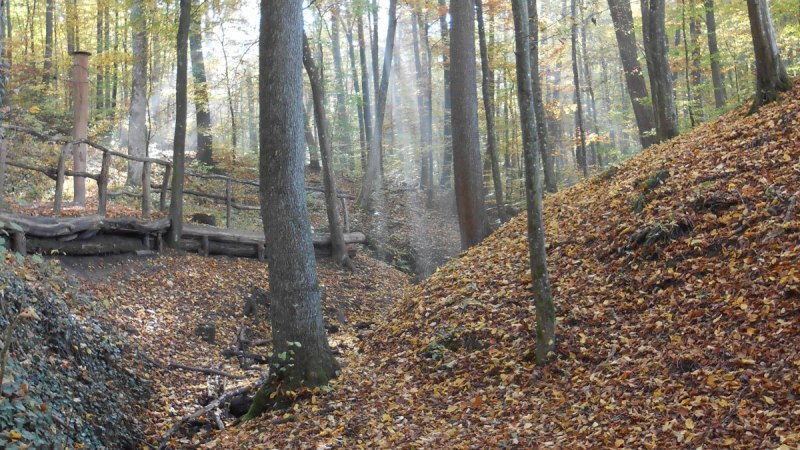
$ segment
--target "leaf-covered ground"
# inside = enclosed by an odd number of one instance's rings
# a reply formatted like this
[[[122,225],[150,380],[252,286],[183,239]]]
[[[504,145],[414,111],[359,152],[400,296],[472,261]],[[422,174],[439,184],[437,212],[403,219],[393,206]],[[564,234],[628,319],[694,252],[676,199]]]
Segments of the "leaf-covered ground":
[[[102,307],[82,292],[79,286],[60,275],[60,267],[35,256],[27,259],[7,251],[0,245],[0,345],[8,345],[0,402],[0,448],[12,450],[53,448],[57,449],[136,448],[144,436],[144,425],[138,421],[152,391],[150,383],[139,376],[150,371],[149,365],[142,363],[137,346],[106,322],[94,318],[102,315]]]
[[[558,349],[553,363],[538,370],[529,357],[534,346],[534,308],[529,294],[524,216],[517,217],[463,257],[446,265],[394,307],[379,327],[357,345],[332,392],[301,401],[288,411],[274,414],[222,433],[205,448],[766,448],[796,448],[800,443],[800,380],[800,222],[800,87],[750,118],[740,109],[663,145],[652,148],[619,167],[547,199],[545,209],[550,268],[558,310]]]
[[[104,320],[110,320],[131,340],[137,342],[149,364],[160,367],[144,375],[154,382],[155,395],[141,418],[146,422],[148,441],[153,445],[182,416],[199,408],[219,391],[258,379],[267,366],[255,364],[249,372],[242,370],[236,357],[225,357],[222,352],[236,348],[236,334],[245,326],[250,342],[270,338],[269,307],[259,306],[256,316],[244,316],[246,300],[262,297],[268,288],[267,264],[248,259],[214,258],[170,253],[160,257],[142,258],[122,256],[111,258],[60,258],[65,270],[83,279],[85,288],[102,308]],[[346,364],[350,355],[357,351],[359,341],[391,304],[398,300],[409,286],[408,277],[384,263],[358,255],[354,260],[356,267],[354,272],[343,271],[326,259],[319,259],[318,268],[323,296],[322,305],[332,347]],[[205,417],[182,430],[173,442],[174,446],[187,447],[206,438],[207,431],[216,427]],[[211,376],[205,374],[165,368],[172,363],[215,369],[246,378],[242,381]],[[198,325],[210,323],[216,326],[215,343],[204,342],[195,332]],[[251,352],[266,356],[269,347],[252,347]],[[234,420],[223,412],[222,419]]]

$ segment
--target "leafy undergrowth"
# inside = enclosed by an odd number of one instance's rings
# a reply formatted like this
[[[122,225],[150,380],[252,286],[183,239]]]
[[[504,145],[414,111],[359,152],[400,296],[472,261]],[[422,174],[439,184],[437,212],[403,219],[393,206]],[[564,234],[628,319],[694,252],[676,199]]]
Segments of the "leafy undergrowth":
[[[663,145],[653,147],[627,163],[546,200],[545,211],[550,268],[558,310],[558,349],[551,364],[539,370],[530,359],[535,342],[533,304],[530,292],[524,215],[517,217],[463,257],[446,265],[398,304],[353,356],[331,392],[295,404],[288,412],[276,413],[221,434],[206,448],[698,448],[796,448],[800,443],[800,386],[797,375],[800,371],[800,212],[796,207],[800,193],[800,86],[777,103],[763,108],[756,116],[744,117],[742,108]]]
[[[243,370],[236,357],[226,357],[222,353],[235,349],[238,333],[245,327],[248,341],[266,340],[270,337],[269,308],[262,303],[254,316],[245,316],[245,305],[251,299],[262,300],[269,283],[266,264],[254,260],[170,254],[152,258],[119,257],[113,258],[62,258],[61,262],[66,271],[82,277],[86,288],[107,310],[105,316],[143,349],[146,358],[157,367],[146,375],[154,382],[155,395],[142,416],[145,422],[148,442],[155,444],[180,417],[201,407],[220,391],[257,380],[267,367],[253,362],[251,370]],[[322,306],[332,348],[343,359],[359,351],[359,340],[409,287],[407,276],[379,261],[361,256],[354,258],[355,272],[345,272],[324,258],[318,261],[318,270],[323,297]],[[217,427],[207,416],[191,423],[172,441],[172,446],[187,447],[205,439]],[[171,363],[215,369],[246,378],[237,380],[166,368]],[[196,334],[199,325],[207,327],[213,323],[215,330],[214,343],[205,342]],[[248,351],[265,357],[269,346],[258,346]],[[224,411],[221,418],[229,423],[235,419]]]
[[[3,331],[0,340],[8,346],[7,365],[0,395],[0,447],[7,449],[46,448],[135,448],[144,437],[144,426],[137,420],[151,392],[151,384],[138,375],[150,371],[139,358],[135,347],[118,333],[101,322],[76,312],[89,310],[98,315],[98,304],[58,274],[60,268],[35,257],[26,259],[8,252],[0,246],[0,325]]]

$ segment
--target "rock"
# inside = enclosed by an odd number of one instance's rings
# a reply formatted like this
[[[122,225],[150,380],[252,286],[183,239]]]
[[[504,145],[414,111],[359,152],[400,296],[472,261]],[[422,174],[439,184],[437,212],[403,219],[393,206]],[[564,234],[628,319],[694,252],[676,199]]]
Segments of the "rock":
[[[190,216],[190,221],[194,223],[208,225],[212,226],[216,226],[216,221],[215,217],[209,214],[203,213],[196,213]]]

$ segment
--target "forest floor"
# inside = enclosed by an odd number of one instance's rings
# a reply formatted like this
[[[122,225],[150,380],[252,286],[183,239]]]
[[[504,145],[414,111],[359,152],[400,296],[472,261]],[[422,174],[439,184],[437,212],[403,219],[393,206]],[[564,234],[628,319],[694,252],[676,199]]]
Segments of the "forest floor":
[[[558,315],[557,349],[550,364],[538,369],[532,361],[535,327],[524,214],[509,221],[481,244],[450,261],[419,285],[389,265],[362,254],[355,258],[356,272],[346,272],[321,259],[319,266],[324,312],[332,346],[343,367],[330,390],[305,392],[292,407],[237,426],[222,410],[226,430],[218,431],[213,417],[204,416],[182,428],[169,443],[180,448],[718,448],[797,448],[800,444],[800,308],[800,82],[794,90],[750,117],[741,108],[631,159],[544,200],[549,266]],[[180,416],[196,410],[223,390],[258,380],[263,364],[244,370],[235,354],[243,329],[249,342],[269,338],[266,265],[253,260],[203,257],[169,252],[153,258],[63,259],[60,267],[79,278],[90,308],[76,307],[74,315],[110,324],[122,334],[137,377],[147,378],[153,393],[140,411],[148,444],[155,444]],[[391,213],[353,218],[353,222],[400,235],[400,246],[414,252],[413,236],[431,236],[442,241],[427,246],[432,261],[440,247],[456,255],[445,202],[431,210],[433,225],[424,219],[422,196],[417,191],[386,190],[399,198]],[[216,369],[242,379],[168,368],[173,363]],[[28,275],[26,261],[16,276],[38,290],[40,275]],[[68,348],[62,360],[45,358],[43,364],[74,368]],[[198,325],[215,330],[213,344],[198,337]],[[255,298],[261,305],[253,316],[245,315],[245,305]],[[20,443],[25,437],[15,431],[0,438]],[[252,361],[269,348],[251,345]],[[80,346],[84,361],[94,353]],[[29,387],[16,386],[23,400]],[[49,288],[51,298],[64,287]]]
[[[154,445],[180,417],[201,407],[220,392],[242,381],[226,377],[169,368],[171,363],[214,369],[252,381],[258,379],[266,366],[252,361],[251,370],[243,370],[237,357],[222,355],[227,351],[237,351],[242,330],[250,342],[267,340],[270,336],[269,311],[265,297],[268,286],[266,265],[254,260],[219,257],[211,258],[170,252],[163,256],[151,257],[119,256],[108,258],[85,258],[59,257],[61,265],[67,273],[81,280],[84,291],[104,307],[103,318],[139,347],[154,369],[143,375],[154,383],[154,393],[142,416],[148,441]],[[321,258],[318,268],[321,283],[323,312],[332,349],[346,364],[359,346],[358,342],[370,334],[378,319],[410,286],[408,276],[373,258],[356,256],[354,272],[344,271]],[[191,446],[204,440],[215,425],[203,418],[188,424],[174,442],[177,446]],[[198,335],[198,326],[214,327],[214,342],[208,342]],[[268,350],[268,345],[249,346],[248,351],[262,358]],[[257,305],[255,314],[246,315],[246,305],[254,299]],[[229,416],[227,410],[221,413],[226,420]]]
[[[800,443],[800,381],[800,214],[800,83],[792,91],[751,117],[741,108],[642,154],[585,182],[545,199],[545,213],[550,271],[559,322],[556,354],[548,366],[538,369],[530,358],[535,344],[535,313],[530,293],[525,218],[522,214],[460,258],[448,263],[384,314],[369,338],[359,341],[330,393],[317,393],[289,408],[221,433],[201,448],[529,448],[796,448]]]

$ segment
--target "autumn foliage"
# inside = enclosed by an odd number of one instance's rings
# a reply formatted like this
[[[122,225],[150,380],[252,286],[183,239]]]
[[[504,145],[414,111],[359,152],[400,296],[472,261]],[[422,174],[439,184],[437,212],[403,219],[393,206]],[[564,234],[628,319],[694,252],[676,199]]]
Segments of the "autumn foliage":
[[[556,359],[543,370],[534,366],[534,305],[529,293],[525,217],[517,217],[480,245],[445,266],[393,307],[378,329],[368,334],[349,360],[332,394],[312,393],[288,411],[221,434],[209,447],[379,448],[635,448],[795,448],[800,442],[798,409],[800,358],[800,213],[797,209],[800,183],[800,90],[797,86],[778,103],[764,107],[757,115],[745,117],[743,108],[650,150],[620,166],[546,199],[545,210],[548,251],[559,323]]]

